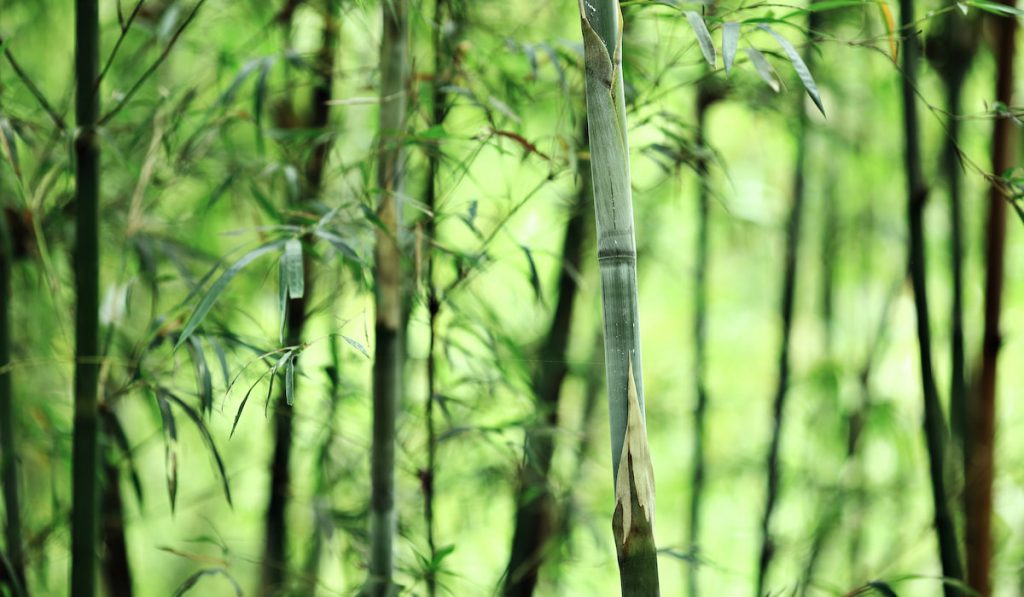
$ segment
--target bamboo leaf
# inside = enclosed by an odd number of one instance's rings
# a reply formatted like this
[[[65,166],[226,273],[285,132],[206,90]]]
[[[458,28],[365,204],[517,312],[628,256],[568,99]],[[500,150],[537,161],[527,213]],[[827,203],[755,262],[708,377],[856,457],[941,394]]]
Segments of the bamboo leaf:
[[[172,514],[174,512],[176,503],[177,481],[177,431],[174,417],[169,404],[158,391],[156,397],[161,414],[163,425],[165,448],[165,473]]]
[[[886,597],[898,597],[897,593],[892,588],[889,584],[882,581],[876,581],[868,582],[868,586],[876,592]]]
[[[886,28],[886,32],[890,48],[890,56],[895,63],[898,57],[898,47],[895,20],[888,4],[886,0],[877,0],[880,11]]]
[[[233,100],[238,90],[252,72],[263,64],[264,59],[259,58],[248,61],[244,64],[235,78],[218,100],[218,104],[223,107],[229,105]]]
[[[295,364],[295,355],[293,354],[286,357],[285,370],[285,392],[286,402],[288,406],[292,406],[294,402],[294,386]]]
[[[229,438],[233,437],[235,431],[242,415],[244,409],[253,391],[266,376],[272,372],[268,371],[260,375],[254,383],[249,388],[246,392],[236,412],[229,435]]]
[[[778,93],[780,90],[780,83],[776,77],[774,69],[761,52],[754,48],[749,47],[744,49],[755,68],[756,71],[774,92]]]
[[[966,0],[967,5],[993,14],[1014,16],[1019,17],[1024,17],[1024,10],[1015,7],[1009,4],[1005,4],[986,0]]]
[[[225,270],[221,275],[211,286],[201,300],[181,331],[175,349],[179,347],[187,340],[203,321],[213,306],[217,299],[234,277],[238,275],[246,266],[258,258],[281,247],[286,241],[276,240],[265,244],[251,251],[242,257]]]
[[[226,499],[229,505],[233,505],[229,484],[224,464],[220,454],[212,437],[201,416],[189,405],[173,394],[162,388],[158,390],[158,397],[161,393],[168,400],[172,402],[186,413],[196,426],[204,442],[207,446],[214,459],[222,484]]]
[[[786,53],[806,90],[812,100],[824,117],[826,114],[815,81],[807,66],[797,51],[792,44],[768,25],[759,23],[758,27],[772,35]]]
[[[288,296],[292,299],[299,299],[303,297],[304,293],[304,276],[302,250],[302,243],[297,239],[291,239],[286,242],[283,257],[284,267],[287,279]]]
[[[369,359],[371,357],[366,348],[362,344],[355,340],[347,336],[342,336],[347,343]]]
[[[254,88],[253,109],[253,114],[256,125],[258,131],[262,128],[262,117],[264,110],[268,76],[272,63],[272,59],[268,58],[261,61],[259,74]],[[257,132],[257,141],[261,142],[261,135]]]
[[[731,73],[731,69],[733,65],[738,47],[740,28],[740,24],[736,22],[726,22],[723,26],[722,40],[724,65],[727,75]]]
[[[520,245],[520,246],[524,253],[528,262],[530,277],[530,282],[536,297],[537,301],[543,303],[543,296],[541,284],[536,265],[532,253],[528,247],[524,245]]]
[[[283,255],[279,262],[279,282],[278,289],[279,325],[279,343],[283,345],[285,336],[287,315],[288,281],[285,260]]]
[[[200,398],[201,410],[211,414],[213,397],[212,378],[199,338],[194,335],[189,338],[187,347],[194,365],[195,369],[197,388]]]
[[[133,456],[133,452],[126,434],[115,412],[105,408],[100,410],[101,415],[106,426],[105,428],[107,433],[115,445],[121,453],[128,466],[129,474],[134,492],[137,500],[140,505],[143,503],[143,492],[141,482]]]
[[[8,119],[4,117],[0,117],[0,149],[11,165],[16,177],[20,180],[22,176],[16,142],[15,134],[9,123]]]
[[[202,577],[214,575],[223,575],[233,587],[236,597],[242,597],[243,593],[241,586],[238,583],[224,568],[207,568],[199,570],[188,577],[173,593],[173,597],[180,597],[186,593],[194,587]]]
[[[331,232],[321,229],[317,229],[314,233],[314,235],[328,242],[340,256],[358,264],[363,264],[363,262],[359,257],[355,250],[343,239],[339,236]]]
[[[704,20],[701,15],[693,11],[685,11],[684,13],[697,38],[698,43],[705,59],[712,69],[716,69],[716,51],[708,29]]]
[[[207,335],[207,340],[214,351],[223,375],[224,387],[228,388],[230,384],[230,371],[225,352],[223,347],[218,339],[214,336]]]

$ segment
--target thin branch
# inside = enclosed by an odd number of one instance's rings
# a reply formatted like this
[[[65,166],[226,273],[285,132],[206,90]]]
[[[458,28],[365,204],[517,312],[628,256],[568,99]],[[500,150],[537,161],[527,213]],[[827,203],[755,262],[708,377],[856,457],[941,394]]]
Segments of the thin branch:
[[[99,120],[98,125],[100,126],[104,125],[120,112],[121,110],[134,95],[163,62],[167,57],[184,31],[192,21],[206,0],[198,0],[188,16],[177,29],[161,54],[157,59],[143,74],[118,103]]]
[[[145,0],[138,0],[133,10],[125,23],[120,8],[120,2],[118,2],[118,10],[119,24],[121,28],[121,33],[117,40],[94,85],[93,90],[93,94],[98,92],[102,81],[113,62],[121,45],[126,37],[129,30],[136,17],[140,11]]]
[[[67,129],[65,121],[54,109],[39,89],[28,76],[16,60],[9,48],[4,47],[4,53],[11,67],[48,115],[62,132]],[[0,46],[5,44],[4,38],[0,36]]]

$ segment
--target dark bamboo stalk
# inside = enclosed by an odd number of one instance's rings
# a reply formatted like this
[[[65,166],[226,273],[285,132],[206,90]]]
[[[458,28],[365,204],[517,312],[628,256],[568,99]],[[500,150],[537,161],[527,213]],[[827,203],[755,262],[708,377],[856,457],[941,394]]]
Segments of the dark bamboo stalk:
[[[6,514],[4,531],[5,549],[13,574],[8,575],[6,569],[0,571],[0,586],[8,586],[14,596],[26,592],[26,583],[19,488],[19,484],[14,418],[14,396],[12,378],[10,323],[11,297],[11,271],[14,253],[14,244],[5,210],[0,212],[0,280],[0,478],[3,484],[4,509]]]
[[[979,19],[965,16],[956,11],[951,11],[941,17],[935,38],[927,46],[927,57],[942,78],[946,97],[946,133],[941,163],[948,189],[950,217],[950,269],[952,276],[950,324],[951,375],[950,380],[950,426],[955,444],[960,456],[960,462],[966,471],[965,428],[968,417],[967,409],[968,393],[964,345],[963,312],[963,270],[964,242],[962,184],[963,169],[960,160],[960,114],[962,110],[962,88],[977,49],[979,33]]]
[[[427,152],[426,218],[424,222],[424,252],[429,334],[427,362],[427,396],[425,406],[425,423],[427,439],[427,462],[421,474],[421,486],[424,502],[424,517],[430,561],[435,563],[437,554],[435,519],[435,485],[437,469],[437,437],[434,410],[437,393],[437,321],[443,304],[434,279],[435,263],[434,246],[436,242],[436,225],[440,206],[438,201],[440,184],[439,178],[443,154],[440,146],[429,146]],[[452,0],[436,0],[434,5],[433,32],[434,72],[431,88],[430,126],[442,126],[449,111],[447,87],[451,83],[456,70],[455,45],[461,33],[466,7]],[[436,571],[431,565],[425,579],[429,596],[433,597],[437,591]]]
[[[932,366],[932,348],[927,294],[923,216],[928,193],[922,169],[916,94],[919,41],[916,35],[913,0],[900,0],[901,28],[907,34],[902,54],[903,81],[902,88],[904,119],[905,163],[908,192],[908,272],[911,278],[917,319],[917,330],[924,401],[924,432],[929,456],[931,484],[939,553],[944,577],[955,580],[963,580],[963,571],[945,481],[946,428]],[[944,584],[944,592],[947,597],[961,594],[953,585]]]
[[[984,308],[985,317],[981,364],[976,402],[969,409],[968,455],[965,486],[967,567],[967,583],[983,597],[988,597],[992,592],[990,572],[993,551],[991,529],[994,459],[994,448],[998,353],[1002,343],[1000,328],[1005,261],[1007,194],[1002,183],[993,181],[990,187],[988,220],[986,228],[986,274]],[[1012,106],[1014,79],[1016,17],[1000,17],[994,23],[994,50],[996,62],[996,100],[1005,106]],[[1015,134],[1013,121],[1008,114],[1000,114],[994,123],[992,157],[992,170],[995,176],[1002,176],[1017,164],[1015,156],[1019,135]]]
[[[555,447],[554,432],[558,425],[558,409],[563,383],[568,373],[567,350],[585,239],[586,213],[592,201],[592,186],[589,160],[579,160],[580,185],[566,224],[558,283],[558,299],[546,337],[537,354],[538,365],[532,376],[532,385],[537,404],[539,424],[527,429],[524,447],[524,462],[521,470],[512,547],[503,594],[513,596],[533,595],[550,541],[558,528],[555,497],[549,484],[549,475]],[[586,146],[586,132],[582,147]]]
[[[779,451],[781,442],[783,421],[790,376],[790,342],[794,313],[801,227],[805,194],[805,177],[808,135],[808,119],[802,94],[799,99],[796,138],[797,150],[794,165],[793,187],[789,212],[787,218],[780,308],[781,334],[777,364],[777,377],[772,406],[772,429],[766,463],[767,482],[763,514],[761,520],[761,534],[756,591],[758,597],[764,595],[767,577],[775,551],[775,547],[771,524],[780,488]],[[811,46],[809,42],[805,50],[804,60],[809,66],[813,64]],[[813,17],[810,21],[811,32],[815,29]]]
[[[133,593],[133,577],[129,562],[124,523],[124,511],[120,483],[120,472],[116,464],[105,458],[103,463],[104,485],[101,499],[103,556],[101,560],[104,584],[110,597],[131,597]]]
[[[376,341],[373,371],[373,411],[371,465],[370,530],[369,576],[364,592],[370,595],[386,595],[395,590],[393,579],[393,540],[396,523],[395,506],[395,424],[402,388],[404,353],[401,230],[403,163],[402,141],[406,118],[409,36],[407,0],[393,0],[382,5],[383,30],[380,59],[381,75],[379,139],[377,180],[380,196],[377,213],[384,229],[378,229],[374,254],[376,315],[375,335]]]
[[[288,400],[283,387],[275,408],[274,452],[271,463],[270,495],[266,516],[266,534],[263,567],[262,590],[266,596],[278,593],[288,586],[287,509],[292,481],[290,459],[293,442],[293,409]],[[317,56],[316,80],[312,89],[308,128],[319,133],[305,167],[305,177],[303,201],[320,194],[324,170],[331,144],[328,136],[323,134],[329,126],[329,107],[326,103],[331,96],[338,27],[336,17],[338,0],[324,0],[324,20],[321,46]],[[308,319],[308,298],[313,291],[314,265],[308,250],[303,250],[304,291],[301,297],[289,298],[286,307],[286,322],[285,345],[298,347],[303,341],[303,331]],[[307,234],[302,241],[308,246],[312,239]],[[293,391],[297,392],[299,385],[297,379]]]
[[[72,481],[73,504],[72,508],[71,593],[74,597],[90,597],[95,593],[96,581],[98,449],[97,431],[98,427],[97,402],[100,358],[99,335],[99,233],[100,150],[98,140],[99,94],[93,88],[98,72],[99,17],[97,0],[76,0],[75,15],[76,120],[79,133],[74,143],[76,188],[75,203],[76,229],[74,259],[76,303],[74,395],[74,419]]]

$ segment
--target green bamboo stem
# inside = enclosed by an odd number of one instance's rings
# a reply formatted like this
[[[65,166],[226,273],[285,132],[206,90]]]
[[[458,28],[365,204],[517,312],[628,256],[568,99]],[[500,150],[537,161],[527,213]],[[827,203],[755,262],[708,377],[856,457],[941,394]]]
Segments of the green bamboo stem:
[[[809,118],[804,107],[804,98],[800,96],[798,107],[796,142],[797,150],[795,158],[791,201],[786,223],[785,247],[780,312],[782,326],[777,365],[777,375],[772,404],[772,427],[766,463],[767,482],[763,514],[761,520],[761,544],[759,553],[758,572],[755,596],[765,595],[768,574],[775,554],[775,541],[771,526],[780,491],[781,475],[779,461],[785,410],[790,382],[791,367],[790,360],[791,338],[795,309],[801,227],[804,209]],[[809,42],[805,49],[804,60],[809,69],[813,63],[811,47]],[[816,25],[814,18],[809,18],[809,30],[813,31]]]
[[[998,355],[1002,343],[1001,326],[1002,297],[1005,272],[1006,226],[1007,203],[1010,198],[1002,182],[992,181],[989,192],[989,210],[986,228],[986,273],[984,307],[985,318],[978,392],[975,403],[969,408],[969,445],[965,489],[967,568],[968,585],[983,597],[992,595],[991,568],[994,547],[991,529],[995,448],[997,376]],[[1001,16],[994,24],[995,33],[993,46],[996,62],[996,100],[1005,106],[1013,106],[1016,18]],[[1000,114],[994,125],[992,147],[992,170],[995,176],[1002,176],[1016,166],[1016,149],[1020,139],[1010,115]],[[1015,5],[1003,0],[1008,8]]]
[[[395,427],[398,405],[402,392],[402,372],[404,356],[402,273],[400,240],[401,228],[401,194],[403,179],[402,139],[406,116],[406,96],[409,44],[407,0],[384,1],[382,8],[383,28],[380,60],[381,78],[378,168],[377,180],[380,197],[377,215],[386,230],[378,230],[374,255],[376,315],[375,333],[376,341],[373,371],[373,416],[372,431],[369,576],[364,592],[370,595],[388,595],[396,590],[393,580],[393,541],[396,523],[395,506]]]
[[[13,595],[23,594],[26,584],[21,517],[21,512],[14,418],[14,397],[12,379],[10,352],[11,269],[13,262],[14,249],[5,211],[0,211],[0,269],[0,478],[3,484],[3,495],[6,517],[4,529],[5,549],[14,577],[8,577],[5,570],[0,573],[0,586],[8,585]]]
[[[926,271],[923,215],[928,192],[922,169],[918,117],[916,101],[917,65],[919,54],[919,41],[914,33],[915,22],[913,0],[900,0],[900,15],[902,30],[910,33],[905,42],[902,54],[903,79],[902,90],[904,115],[905,161],[908,191],[908,271],[911,278],[916,312],[924,406],[924,432],[929,456],[931,485],[939,553],[944,577],[955,580],[963,580],[963,570],[945,482],[946,427],[933,370],[929,312],[926,291]],[[949,584],[943,584],[946,597],[958,596],[961,591]]]
[[[694,275],[694,298],[695,304],[693,324],[694,356],[694,369],[696,404],[694,409],[693,468],[691,480],[691,497],[688,515],[688,541],[691,552],[695,557],[699,553],[700,537],[700,527],[706,472],[705,448],[706,444],[706,417],[709,400],[706,381],[707,297],[708,293],[707,272],[710,259],[710,209],[712,192],[706,154],[707,140],[707,111],[719,98],[718,92],[708,81],[702,81],[697,88],[695,142],[699,150],[695,169],[698,176],[696,261]],[[696,597],[699,592],[699,565],[689,560],[686,564],[686,583],[690,597]]]
[[[623,596],[659,594],[657,556],[653,533],[654,515],[653,473],[646,436],[637,296],[636,259],[624,91],[621,63],[621,15],[617,0],[579,3],[585,51],[588,122],[596,214],[598,259],[601,273],[605,352],[613,475],[616,491],[616,506],[613,523]]]
[[[99,17],[97,0],[75,0],[75,22],[76,114],[78,133],[74,143],[76,190],[75,202],[76,242],[74,252],[74,266],[76,302],[72,487],[73,498],[71,532],[71,593],[73,597],[90,597],[95,593],[96,579],[98,444],[97,396],[100,359],[99,342],[99,239],[98,230],[100,175],[100,151],[98,140],[99,93],[93,87],[98,74]]]
[[[289,583],[287,527],[286,515],[292,480],[290,461],[293,442],[294,411],[287,401],[287,388],[283,388],[275,408],[274,451],[271,463],[270,495],[266,517],[266,538],[264,547],[262,592],[267,595],[279,594]],[[308,128],[322,134],[329,124],[329,107],[326,103],[331,96],[338,27],[336,19],[337,0],[324,0],[324,21],[321,46],[317,56],[317,74],[311,93]],[[313,291],[314,265],[310,251],[303,250],[304,294],[297,298],[289,298],[286,308],[286,322],[285,345],[298,347],[303,341],[303,333],[308,317],[308,298]],[[321,193],[323,174],[331,144],[327,138],[319,137],[305,165],[304,193],[300,203]],[[302,241],[308,245],[312,240],[307,234]],[[297,379],[292,392],[297,392],[299,384]]]
[[[580,185],[565,228],[558,285],[558,298],[547,334],[537,354],[538,367],[533,373],[531,383],[537,403],[538,424],[525,430],[524,458],[516,503],[515,525],[511,552],[503,594],[511,596],[528,596],[534,593],[541,567],[545,561],[552,536],[559,527],[555,497],[549,484],[549,476],[555,448],[555,431],[558,425],[558,409],[563,383],[568,373],[567,349],[578,286],[577,280],[582,264],[587,219],[585,210],[590,209],[593,191],[588,160],[579,160]],[[586,132],[582,137],[586,146]]]

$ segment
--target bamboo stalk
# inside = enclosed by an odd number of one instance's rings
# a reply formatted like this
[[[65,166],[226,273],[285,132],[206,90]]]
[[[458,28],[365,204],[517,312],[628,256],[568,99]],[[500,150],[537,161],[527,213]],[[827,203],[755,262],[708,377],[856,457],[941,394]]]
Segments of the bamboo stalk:
[[[18,471],[14,419],[14,397],[10,353],[11,270],[14,258],[13,240],[7,221],[6,211],[0,211],[0,290],[0,478],[3,484],[3,495],[6,517],[4,531],[5,549],[14,577],[8,577],[5,570],[0,573],[0,586],[8,585],[13,595],[25,594],[26,586]]]
[[[98,73],[99,17],[97,0],[75,0],[75,21],[76,115],[78,134],[74,143],[76,190],[75,202],[76,240],[74,252],[76,303],[72,487],[73,499],[71,531],[72,535],[71,590],[72,597],[89,597],[95,593],[96,579],[98,445],[97,397],[100,354],[99,348],[99,228],[100,151],[98,140],[99,95],[94,86]]]
[[[586,2],[579,3],[585,51],[588,122],[596,214],[598,258],[601,276],[606,368],[612,458],[616,503],[612,526],[617,549],[622,595],[659,595],[657,555],[653,532],[654,518],[654,479],[646,435],[639,326],[636,271],[636,248],[634,235],[621,47],[622,18],[617,0]]]
[[[963,580],[963,571],[945,483],[946,428],[933,370],[929,312],[926,291],[926,275],[923,216],[928,191],[925,183],[921,161],[918,116],[915,96],[919,42],[914,31],[915,24],[913,0],[900,0],[900,15],[902,30],[910,32],[904,43],[902,64],[903,70],[902,88],[904,117],[905,158],[908,192],[908,272],[911,277],[916,313],[924,405],[924,430],[929,457],[931,484],[939,553],[944,577],[955,580]],[[947,597],[961,594],[959,590],[949,584],[944,584],[944,592]]]
[[[393,540],[396,524],[395,503],[395,427],[398,405],[402,392],[402,373],[404,354],[402,275],[400,237],[402,226],[401,194],[403,179],[402,137],[406,119],[406,93],[409,44],[407,0],[390,0],[382,4],[383,29],[380,58],[381,72],[379,139],[377,183],[380,196],[377,214],[385,230],[377,230],[374,256],[376,316],[375,333],[376,341],[373,371],[373,416],[372,431],[369,576],[364,592],[370,595],[388,595],[396,590],[393,580]]]
[[[691,553],[696,557],[699,553],[701,516],[707,464],[705,455],[706,435],[706,417],[709,400],[706,379],[707,297],[708,293],[707,272],[710,259],[710,218],[711,190],[706,152],[707,142],[707,111],[719,98],[718,91],[708,82],[702,81],[697,88],[695,140],[698,150],[695,170],[698,176],[696,261],[694,276],[694,297],[695,305],[693,317],[694,369],[696,403],[694,411],[694,450],[690,506],[688,514],[688,541]],[[699,593],[699,564],[688,560],[686,580],[689,596],[696,597]]]
[[[967,565],[968,584],[983,597],[988,597],[992,592],[990,573],[993,550],[991,531],[994,461],[994,446],[998,353],[1002,343],[1000,324],[1005,263],[1007,192],[1001,183],[994,182],[990,185],[988,222],[986,228],[986,274],[984,308],[985,318],[981,365],[976,401],[969,410],[969,445],[965,486]],[[1005,106],[1013,105],[1016,17],[1000,17],[995,22],[994,48],[997,72],[996,83],[996,100]],[[992,170],[995,176],[1002,176],[1017,164],[1015,155],[1019,136],[1015,135],[1013,121],[1009,115],[1001,113],[994,123],[992,158]],[[1005,0],[1006,6],[1014,6]]]
[[[104,547],[102,563],[104,582],[109,597],[131,597],[133,593],[132,572],[129,563],[124,524],[124,509],[120,484],[120,470],[107,456],[102,465],[105,482],[102,494],[102,539]]]
[[[540,423],[527,429],[524,447],[524,458],[516,504],[515,524],[512,546],[504,590],[505,595],[532,595],[536,586],[540,569],[544,563],[551,539],[560,526],[556,518],[557,506],[548,481],[555,448],[554,433],[558,425],[558,409],[563,383],[568,373],[567,351],[574,306],[578,288],[577,280],[582,264],[582,256],[586,233],[586,211],[592,201],[593,188],[588,160],[579,160],[580,185],[566,222],[558,281],[558,298],[547,334],[537,354],[538,366],[533,373],[531,383],[537,402],[537,412]],[[587,138],[584,129],[582,146],[586,146]]]
[[[790,359],[791,337],[795,307],[801,227],[804,209],[808,134],[808,118],[802,94],[798,104],[797,144],[791,201],[786,224],[785,248],[780,315],[782,326],[777,365],[777,375],[772,404],[772,429],[766,463],[767,484],[764,509],[761,521],[761,534],[756,591],[758,597],[765,594],[765,586],[775,551],[775,545],[771,525],[780,489],[779,451],[781,443],[786,401],[790,382]],[[811,68],[813,61],[812,44],[808,43],[805,49],[804,62]],[[813,31],[817,25],[812,12],[809,21],[809,31]]]
[[[439,206],[438,201],[442,152],[440,146],[430,146],[427,150],[426,216],[423,229],[425,240],[424,252],[429,336],[426,368],[427,376],[426,386],[427,393],[424,416],[427,439],[427,462],[421,474],[421,486],[424,502],[424,518],[430,560],[432,564],[436,561],[437,553],[435,521],[435,485],[437,469],[437,436],[434,412],[437,389],[437,323],[442,304],[434,278],[436,230]],[[449,0],[436,0],[434,5],[433,30],[434,73],[431,86],[431,126],[441,126],[446,119],[449,108],[446,87],[451,84],[456,66],[455,43],[462,30],[466,7]],[[433,597],[437,591],[436,572],[432,565],[425,578],[429,597]],[[450,24],[453,30],[447,30]]]
[[[266,595],[278,594],[290,582],[287,558],[287,508],[292,480],[290,458],[293,442],[293,426],[294,412],[286,397],[287,388],[282,388],[275,410],[274,451],[271,464],[270,496],[266,517],[266,536],[264,552],[262,589]],[[324,21],[321,46],[317,56],[317,68],[316,79],[311,94],[308,128],[321,133],[329,126],[329,107],[326,103],[331,96],[338,27],[336,19],[338,0],[324,0]],[[301,297],[289,298],[286,307],[286,322],[285,345],[298,347],[303,341],[303,333],[308,317],[308,299],[313,290],[314,264],[309,250],[303,250],[304,291]],[[300,202],[320,194],[327,157],[331,144],[327,138],[319,137],[305,166],[304,194]],[[302,241],[308,245],[311,241],[311,236],[305,235]],[[299,384],[297,380],[292,391],[298,391]]]

